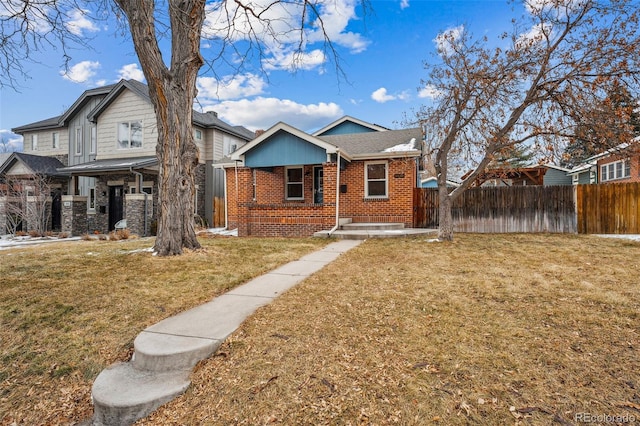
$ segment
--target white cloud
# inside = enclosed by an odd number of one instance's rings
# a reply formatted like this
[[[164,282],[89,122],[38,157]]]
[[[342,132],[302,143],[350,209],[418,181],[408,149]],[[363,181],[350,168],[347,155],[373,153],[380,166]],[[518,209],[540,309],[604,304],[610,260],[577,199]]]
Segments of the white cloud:
[[[385,103],[389,101],[398,100],[406,100],[410,97],[407,91],[404,91],[394,95],[389,94],[386,88],[382,87],[375,91],[371,94],[371,98],[375,101],[381,103]]]
[[[434,99],[439,97],[442,93],[434,87],[430,85],[427,85],[427,86],[423,88],[419,91],[418,96],[420,98],[425,98]]]
[[[253,13],[246,11],[235,4],[219,0],[206,6],[206,16],[202,34],[205,39],[223,39],[235,42],[246,40],[263,45],[266,53],[266,67],[279,70],[312,69],[326,62],[325,54],[320,50],[311,46],[316,43],[324,43],[326,34],[334,45],[344,47],[354,54],[366,50],[369,42],[359,34],[345,30],[351,21],[357,19],[356,8],[360,0],[317,0],[316,7],[320,15],[304,33],[302,39],[299,31],[295,30],[303,20],[308,20],[310,16],[302,16],[303,9],[298,2],[274,2],[270,0],[254,0],[250,3],[253,8]],[[299,50],[303,50],[301,55],[293,54]],[[260,19],[255,18],[254,13],[260,15]]]
[[[437,35],[435,39],[433,40],[436,46],[437,50],[440,54],[446,55],[450,54],[453,50],[453,48],[462,37],[464,33],[464,25],[459,26],[450,28]]]
[[[83,36],[83,31],[92,32],[96,32],[100,30],[91,20],[87,18],[89,11],[82,9],[74,9],[69,15],[71,20],[65,23],[67,30],[73,34],[79,36]]]
[[[198,98],[205,99],[226,100],[235,99],[263,94],[267,82],[260,76],[252,73],[246,73],[244,74],[227,76],[219,80],[212,77],[202,77],[197,80]]]
[[[401,4],[400,6],[402,10],[403,8],[403,10],[409,7],[409,0],[401,0]]]
[[[19,135],[13,133],[9,130],[5,129],[0,129],[0,139],[3,143],[0,143],[0,155],[4,152],[18,152],[23,150],[23,137]]]
[[[301,53],[291,52],[287,53],[281,52],[274,52],[274,54],[271,58],[267,58],[263,61],[263,65],[266,70],[287,70],[291,71],[300,70],[311,70],[325,63],[326,61],[326,57],[323,51],[317,49],[307,53]]]
[[[60,71],[60,75],[65,79],[77,83],[85,83],[92,77],[96,74],[96,70],[100,67],[100,63],[97,61],[83,61],[66,70]]]
[[[285,99],[259,97],[251,100],[224,101],[206,108],[216,110],[222,119],[234,125],[242,125],[252,130],[267,129],[281,121],[305,131],[316,129],[344,115],[343,111],[340,106],[334,103],[302,104]]]
[[[131,63],[133,64],[128,64],[123,66],[118,72],[119,79],[133,79],[141,82],[145,82],[145,77],[143,72],[136,63]]]

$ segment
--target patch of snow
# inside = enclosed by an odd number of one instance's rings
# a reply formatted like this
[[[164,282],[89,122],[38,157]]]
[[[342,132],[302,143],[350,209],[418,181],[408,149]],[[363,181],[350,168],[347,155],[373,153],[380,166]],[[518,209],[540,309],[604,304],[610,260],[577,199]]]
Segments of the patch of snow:
[[[416,150],[418,149],[414,148],[415,144],[415,138],[412,138],[408,143],[395,145],[395,146],[385,149],[384,152],[401,152],[414,151],[418,151]]]
[[[431,243],[436,243],[441,242],[440,240],[436,238],[437,239],[430,239],[426,240],[426,242]]]

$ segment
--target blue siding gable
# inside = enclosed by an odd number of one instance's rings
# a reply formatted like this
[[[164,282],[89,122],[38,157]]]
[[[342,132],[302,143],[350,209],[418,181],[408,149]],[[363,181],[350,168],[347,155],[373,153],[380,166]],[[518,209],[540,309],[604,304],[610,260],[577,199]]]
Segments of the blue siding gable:
[[[331,128],[319,135],[320,136],[339,135],[359,133],[374,132],[375,130],[365,126],[355,123],[351,121],[346,121],[336,126]]]
[[[279,131],[273,135],[245,153],[245,165],[252,168],[314,164],[321,164],[327,161],[327,154],[325,149],[311,143],[287,132],[283,131]]]

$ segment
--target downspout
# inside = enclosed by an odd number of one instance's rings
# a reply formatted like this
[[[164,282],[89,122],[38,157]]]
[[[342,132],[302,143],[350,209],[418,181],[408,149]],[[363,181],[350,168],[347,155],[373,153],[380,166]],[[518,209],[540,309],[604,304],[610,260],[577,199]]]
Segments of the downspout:
[[[341,161],[340,150],[336,148],[337,156],[336,181],[336,198],[335,203],[336,207],[335,218],[335,226],[327,233],[329,238],[339,227],[339,204],[340,182],[340,173]]]
[[[135,171],[131,165],[130,172],[136,175],[140,179],[137,179],[137,189],[138,193],[144,193],[144,207],[143,211],[144,219],[144,236],[146,237],[148,234],[148,216],[147,212],[148,194],[142,190],[143,177],[142,173]]]

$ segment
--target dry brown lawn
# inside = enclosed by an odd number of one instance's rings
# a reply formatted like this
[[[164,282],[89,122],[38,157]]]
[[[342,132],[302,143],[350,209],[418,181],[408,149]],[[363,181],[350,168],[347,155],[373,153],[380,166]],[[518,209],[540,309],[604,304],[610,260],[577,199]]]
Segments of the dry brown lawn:
[[[489,425],[520,424],[527,425],[578,424],[586,418],[636,423],[640,417],[640,243],[586,236],[546,235],[458,235],[454,243],[429,243],[424,239],[368,240],[249,318],[212,358],[200,363],[185,394],[138,423],[146,425],[316,424]]]
[[[215,356],[197,365],[188,392],[138,423],[143,425],[318,424],[424,425],[488,424],[578,424],[584,418],[638,422],[640,415],[640,243],[586,236],[546,235],[458,235],[454,243],[429,243],[425,238],[366,241],[253,315],[225,342]],[[246,280],[325,244],[327,240],[219,239],[202,240],[207,250],[163,260],[137,250],[151,246],[150,240],[66,243],[0,252],[0,419],[2,424],[68,424],[90,417],[89,393],[92,381],[107,364],[129,358],[133,339],[147,325],[205,301]]]
[[[162,319],[207,301],[252,278],[324,245],[328,241],[317,239],[271,239],[201,238],[204,250],[172,258],[158,258],[143,250],[153,246],[153,239],[63,242],[0,251],[0,424],[49,425],[73,424],[91,417],[90,392],[92,382],[101,370],[118,360],[127,360],[130,356],[134,339],[140,331]]]

